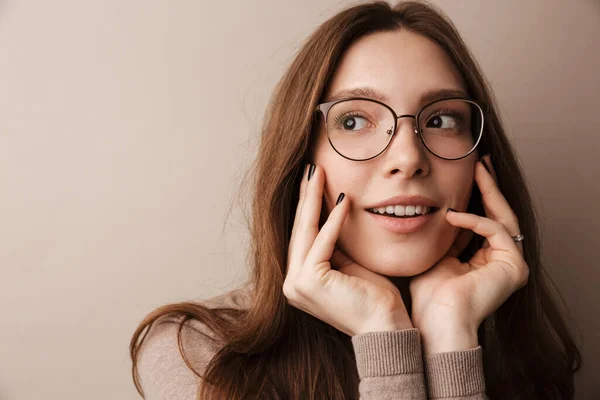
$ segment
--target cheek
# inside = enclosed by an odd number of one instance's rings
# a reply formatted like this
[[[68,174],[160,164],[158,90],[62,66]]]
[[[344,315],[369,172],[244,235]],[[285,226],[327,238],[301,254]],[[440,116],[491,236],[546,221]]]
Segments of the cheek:
[[[327,216],[334,206],[340,193],[344,192],[351,200],[356,194],[360,194],[365,182],[368,179],[367,172],[363,166],[339,156],[331,147],[325,135],[320,136],[314,150],[313,162],[323,169],[325,177],[324,189],[323,191],[324,201],[322,210]]]
[[[457,182],[455,186],[452,187],[452,191],[449,195],[449,201],[450,207],[454,208],[463,212],[465,212],[469,203],[471,197],[473,186],[473,181],[465,181],[463,182]]]
[[[337,160],[334,156],[329,160],[322,160],[319,165],[323,168],[325,175],[325,184],[323,193],[324,197],[323,209],[329,213],[335,206],[339,194],[343,192],[351,201],[359,198],[365,187],[366,182],[368,178],[362,171],[347,165],[348,161],[345,162],[343,158],[337,156]],[[351,204],[350,215],[355,211],[355,204]]]
[[[466,177],[457,183],[456,190],[456,203],[460,206],[462,211],[466,211],[472,195],[473,188],[476,184],[473,175],[474,171],[467,171],[464,176]]]
[[[465,160],[465,163],[458,163],[454,165],[444,165],[440,170],[438,182],[438,191],[445,200],[447,206],[463,211],[467,209],[471,196],[473,187],[475,183],[474,179],[475,159],[469,159],[469,161]]]

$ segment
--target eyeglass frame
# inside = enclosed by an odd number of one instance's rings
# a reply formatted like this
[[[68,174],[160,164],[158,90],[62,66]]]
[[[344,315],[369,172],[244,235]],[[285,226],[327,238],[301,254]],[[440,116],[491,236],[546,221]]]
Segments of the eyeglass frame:
[[[352,97],[334,100],[318,104],[313,112],[320,112],[324,117],[327,134],[329,143],[336,153],[345,158],[352,161],[367,161],[377,157],[387,150],[393,139],[398,127],[398,119],[406,117],[415,119],[414,133],[419,135],[421,142],[430,153],[441,159],[452,161],[460,160],[470,155],[478,146],[483,136],[483,130],[485,123],[485,115],[489,108],[487,103],[481,101],[477,101],[467,97],[454,96],[454,97],[441,98],[430,102],[422,106],[415,115],[405,114],[398,116],[392,108],[383,102],[371,98],[361,97]],[[378,154],[366,159],[354,159],[346,156],[340,153],[331,142],[327,122],[327,117],[330,110],[334,105],[341,102],[349,101],[352,100],[364,100],[380,104],[389,110],[394,118],[394,127],[387,144]],[[419,118],[422,111],[433,104],[449,100],[463,100],[476,105],[479,109],[481,114],[482,120],[480,132],[477,141],[471,150],[465,155],[459,158],[445,158],[435,153],[425,142],[422,131],[417,129],[419,125]]]

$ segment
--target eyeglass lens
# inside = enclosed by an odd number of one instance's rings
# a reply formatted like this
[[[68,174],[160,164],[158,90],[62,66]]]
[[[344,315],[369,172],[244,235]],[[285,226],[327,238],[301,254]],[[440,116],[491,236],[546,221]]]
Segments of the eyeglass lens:
[[[385,106],[376,102],[367,100],[345,100],[334,105],[330,108],[327,118],[327,130],[331,144],[339,153],[348,158],[356,160],[365,160],[376,156],[386,148],[392,137],[396,124],[394,114]],[[483,119],[483,113],[478,105],[465,100],[455,99],[437,101],[423,109],[419,115],[418,122],[418,128],[425,144],[431,152],[441,157],[450,159],[461,158],[471,152],[478,142],[482,133]]]

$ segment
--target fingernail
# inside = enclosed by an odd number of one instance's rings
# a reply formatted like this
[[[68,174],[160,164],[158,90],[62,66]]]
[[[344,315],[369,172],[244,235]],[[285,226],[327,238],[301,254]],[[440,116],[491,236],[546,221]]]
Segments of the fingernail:
[[[457,211],[451,208],[447,208],[447,212],[450,211],[457,212]]]
[[[314,173],[316,165],[315,167],[315,165],[311,163],[310,166],[308,174],[308,180],[312,179],[311,178]]]
[[[336,205],[337,205],[344,199],[345,195],[342,191],[338,197],[337,202],[336,200]]]

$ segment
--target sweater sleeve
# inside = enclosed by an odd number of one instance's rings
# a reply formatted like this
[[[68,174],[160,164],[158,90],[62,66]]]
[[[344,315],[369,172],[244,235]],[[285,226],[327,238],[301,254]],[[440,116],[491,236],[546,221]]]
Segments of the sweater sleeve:
[[[360,400],[416,399],[427,399],[419,331],[415,328],[385,332],[374,332],[353,336],[351,340],[356,357],[357,367],[360,379],[359,386]]]
[[[447,399],[484,400],[488,399],[485,393],[485,383],[482,356],[482,346],[476,348],[459,351],[440,353],[425,356],[425,376],[429,398],[434,399]]]
[[[473,349],[435,354],[426,356],[424,368],[419,330],[415,328],[388,332],[376,332],[353,336],[352,342],[356,357],[357,367],[360,379],[359,392],[361,400],[382,399],[445,399],[486,400],[484,376],[481,345]]]

